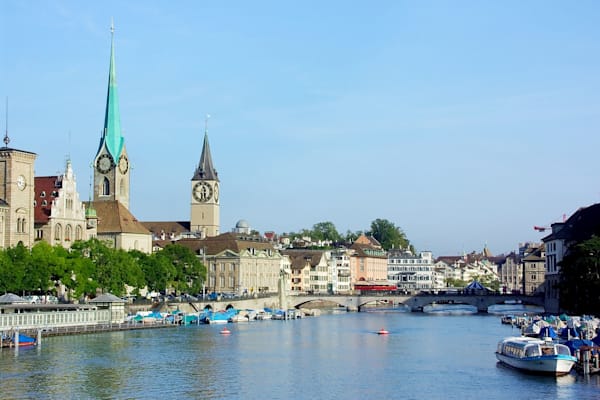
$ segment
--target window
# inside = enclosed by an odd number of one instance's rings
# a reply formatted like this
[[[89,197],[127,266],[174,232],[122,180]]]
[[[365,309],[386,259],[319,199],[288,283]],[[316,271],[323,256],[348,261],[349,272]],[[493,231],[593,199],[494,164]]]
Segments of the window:
[[[103,181],[102,188],[102,195],[106,196],[110,195],[110,181],[105,177]]]
[[[55,227],[55,240],[58,241],[62,240],[62,226],[59,224],[58,223]]]
[[[78,225],[75,230],[75,240],[81,240],[83,239],[82,234],[82,227]]]
[[[72,230],[71,225],[68,224],[65,229],[65,241],[70,241],[71,239],[71,232]]]
[[[45,196],[46,198],[46,194],[45,191],[43,191],[40,193],[40,197],[44,198]]]
[[[120,180],[119,191],[120,195],[123,196],[126,194],[125,181],[126,180],[122,179]]]

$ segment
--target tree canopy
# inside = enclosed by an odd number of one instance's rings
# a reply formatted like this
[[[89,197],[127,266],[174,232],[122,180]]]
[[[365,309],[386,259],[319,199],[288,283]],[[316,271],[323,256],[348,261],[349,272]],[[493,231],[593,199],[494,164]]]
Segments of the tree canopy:
[[[164,250],[150,255],[135,250],[129,251],[113,249],[97,239],[92,239],[87,241],[75,241],[69,251],[60,246],[53,247],[42,241],[37,242],[30,250],[20,244],[14,247],[0,251],[0,292],[43,294],[56,294],[57,286],[64,285],[70,298],[79,298],[87,295],[94,297],[97,291],[108,292],[120,296],[126,294],[128,288],[133,288],[133,293],[137,294],[144,286],[151,290],[164,290],[169,287],[182,292],[198,292],[206,276],[206,268],[190,249],[176,244],[166,246]]]
[[[402,229],[395,226],[395,224],[385,219],[376,219],[371,224],[371,229],[368,233],[378,240],[384,249],[388,250],[392,248],[398,248],[405,249],[410,247],[410,243]]]
[[[565,256],[560,264],[560,281],[559,286],[560,304],[562,308],[569,312],[579,314],[595,314],[598,312],[597,305],[600,304],[600,237],[594,235],[593,237],[576,245],[571,247],[569,252]]]

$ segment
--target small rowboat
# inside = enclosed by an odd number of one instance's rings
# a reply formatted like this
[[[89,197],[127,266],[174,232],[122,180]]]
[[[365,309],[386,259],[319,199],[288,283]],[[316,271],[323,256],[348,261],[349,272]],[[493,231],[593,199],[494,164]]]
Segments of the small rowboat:
[[[231,331],[226,328],[223,328],[220,332],[220,334],[227,335],[231,334]]]

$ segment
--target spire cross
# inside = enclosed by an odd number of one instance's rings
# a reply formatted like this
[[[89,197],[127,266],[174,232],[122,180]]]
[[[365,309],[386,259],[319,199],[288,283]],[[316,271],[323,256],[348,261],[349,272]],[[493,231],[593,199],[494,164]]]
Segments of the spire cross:
[[[114,21],[112,17],[111,18],[111,28],[110,26],[111,35],[114,35],[114,30],[115,32],[114,25]]]
[[[205,133],[207,133],[208,129],[208,121],[210,117],[210,115],[208,114],[206,114],[205,121]]]

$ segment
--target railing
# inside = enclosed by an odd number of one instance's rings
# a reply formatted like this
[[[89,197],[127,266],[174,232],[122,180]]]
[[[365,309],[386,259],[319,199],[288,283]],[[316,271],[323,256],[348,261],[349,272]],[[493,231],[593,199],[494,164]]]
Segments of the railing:
[[[42,312],[22,313],[0,314],[0,330],[8,330],[17,328],[21,329],[48,328],[70,326],[74,326],[93,325],[106,323],[110,323],[111,315],[111,311],[106,309],[99,310],[65,311],[57,312]]]

